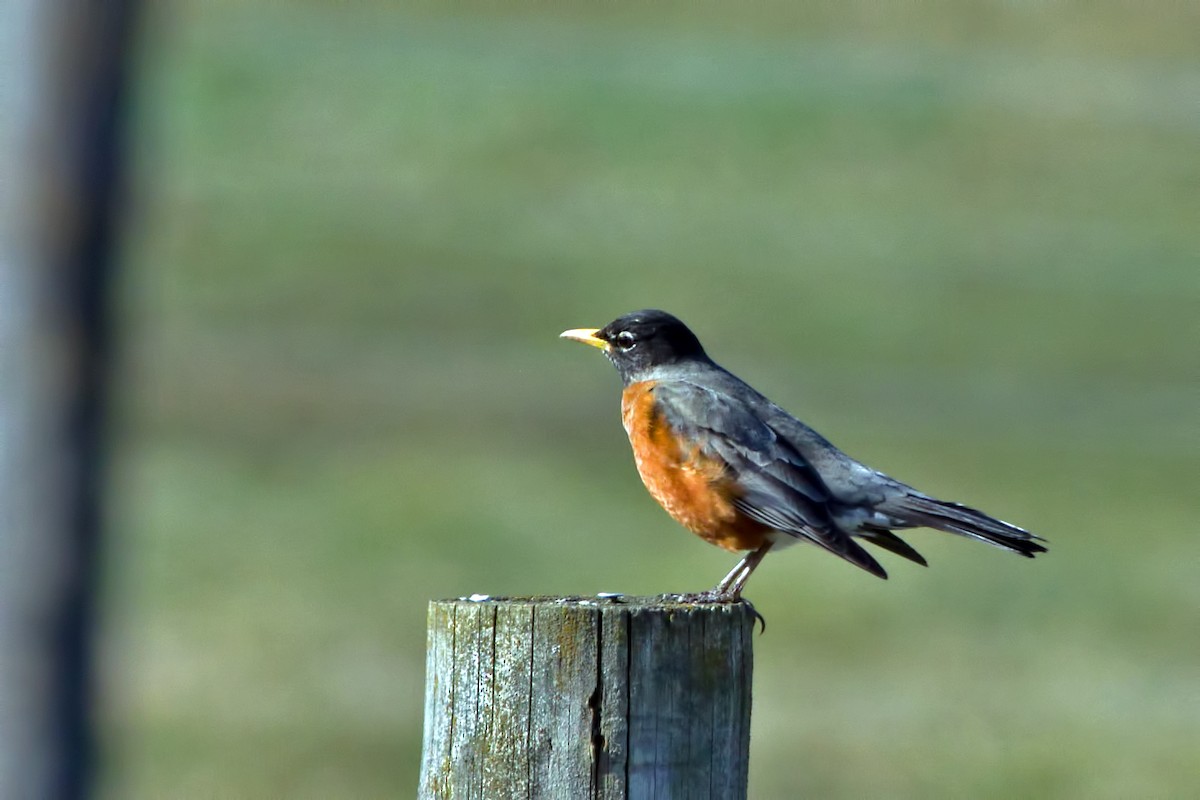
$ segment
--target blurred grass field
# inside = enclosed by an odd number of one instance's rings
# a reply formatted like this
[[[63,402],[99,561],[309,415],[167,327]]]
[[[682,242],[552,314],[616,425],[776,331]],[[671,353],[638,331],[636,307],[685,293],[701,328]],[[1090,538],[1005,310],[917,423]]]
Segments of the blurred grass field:
[[[639,486],[619,424],[617,377],[596,353],[557,341],[557,332],[651,305],[669,309],[693,325],[713,356],[861,459],[935,494],[975,505],[1047,536],[1052,552],[1032,563],[932,531],[910,537],[932,563],[928,571],[883,555],[893,579],[880,582],[819,552],[798,548],[768,559],[747,591],[770,625],[756,643],[752,797],[1180,797],[1193,793],[1200,732],[1200,588],[1196,540],[1200,310],[1197,14],[1186,5],[1091,4],[1086,12],[1059,4],[823,4],[816,9],[678,4],[434,5],[186,2],[152,17],[140,66],[133,234],[122,295],[125,345],[105,638],[106,797],[405,797],[414,795],[421,733],[425,602],[445,595],[693,591],[714,584],[733,560],[677,528]]]

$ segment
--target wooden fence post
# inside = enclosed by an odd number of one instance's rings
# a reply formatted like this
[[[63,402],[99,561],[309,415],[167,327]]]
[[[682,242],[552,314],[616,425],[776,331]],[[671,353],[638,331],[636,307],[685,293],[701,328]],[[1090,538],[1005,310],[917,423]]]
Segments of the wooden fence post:
[[[736,799],[746,797],[751,697],[753,612],[744,604],[693,604],[624,596],[616,598],[481,598],[435,601],[429,607],[424,743],[420,787],[421,800],[449,798],[603,798],[607,800],[678,797]]]

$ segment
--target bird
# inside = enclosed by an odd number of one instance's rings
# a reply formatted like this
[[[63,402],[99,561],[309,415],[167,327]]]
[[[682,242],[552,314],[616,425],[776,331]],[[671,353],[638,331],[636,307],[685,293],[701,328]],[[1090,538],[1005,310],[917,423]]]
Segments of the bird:
[[[621,414],[639,475],[652,497],[681,525],[717,547],[746,554],[713,589],[695,594],[690,599],[730,602],[739,601],[747,581],[769,551],[800,542],[815,545],[882,579],[888,573],[857,539],[926,567],[926,559],[893,531],[924,527],[957,534],[1030,558],[1047,551],[1040,536],[962,504],[943,501],[857,461],[710,358],[694,333],[679,318],[659,309],[647,309],[622,315],[603,327],[564,330],[560,337],[599,348],[615,367],[623,384]]]

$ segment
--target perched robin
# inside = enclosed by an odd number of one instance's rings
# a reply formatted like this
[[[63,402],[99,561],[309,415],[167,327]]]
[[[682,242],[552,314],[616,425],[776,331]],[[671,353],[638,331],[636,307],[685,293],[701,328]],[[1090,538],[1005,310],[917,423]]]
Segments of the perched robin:
[[[813,543],[883,579],[887,573],[853,537],[857,537],[924,566],[927,561],[892,530],[927,527],[962,535],[1029,557],[1047,550],[1032,533],[960,504],[939,500],[858,462],[708,357],[695,334],[678,319],[661,310],[644,310],[622,316],[600,329],[570,329],[560,335],[601,349],[617,369],[623,382],[622,420],[629,437],[638,471],[648,491],[675,520],[707,541],[731,551],[750,551],[715,588],[702,594],[708,599],[737,600],[751,574],[769,550],[802,541]]]

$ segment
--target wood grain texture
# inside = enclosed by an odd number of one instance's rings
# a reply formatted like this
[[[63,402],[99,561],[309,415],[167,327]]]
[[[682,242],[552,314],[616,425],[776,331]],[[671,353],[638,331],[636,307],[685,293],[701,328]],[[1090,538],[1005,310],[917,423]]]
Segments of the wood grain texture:
[[[425,719],[420,798],[507,798],[744,798],[746,794],[751,696],[753,614],[746,605],[691,604],[651,598],[542,598],[433,601],[429,608]]]

